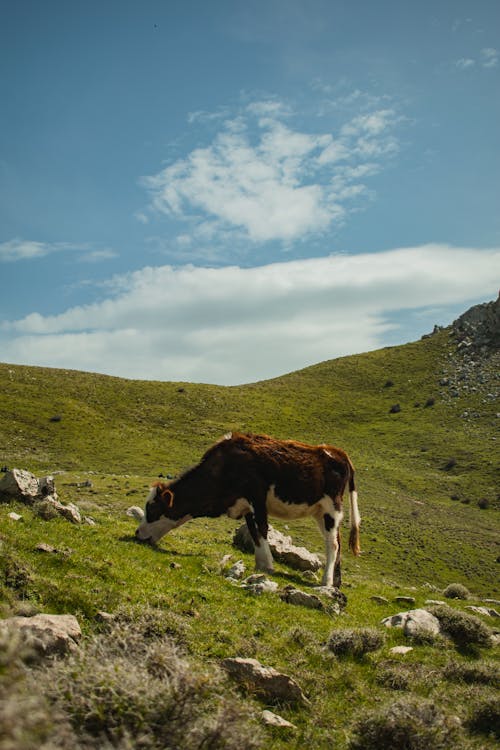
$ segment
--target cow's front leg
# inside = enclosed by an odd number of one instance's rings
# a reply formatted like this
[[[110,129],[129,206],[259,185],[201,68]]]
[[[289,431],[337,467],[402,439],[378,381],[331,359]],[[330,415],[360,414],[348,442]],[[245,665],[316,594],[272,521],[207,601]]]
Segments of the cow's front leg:
[[[268,529],[267,514],[264,521],[253,513],[248,513],[245,517],[248,529],[254,543],[256,569],[260,571],[269,572],[273,572],[273,560],[267,537]]]

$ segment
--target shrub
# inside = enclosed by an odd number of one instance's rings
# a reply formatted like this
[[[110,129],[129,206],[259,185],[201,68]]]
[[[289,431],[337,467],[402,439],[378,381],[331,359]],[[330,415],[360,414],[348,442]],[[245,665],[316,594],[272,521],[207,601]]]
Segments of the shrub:
[[[258,747],[260,739],[259,729],[251,723],[249,711],[233,697],[219,672],[208,672],[187,661],[170,638],[164,635],[151,635],[153,619],[159,627],[159,615],[148,612],[144,620],[114,623],[108,631],[90,639],[66,659],[32,670],[23,669],[10,648],[0,646],[0,750],[37,750],[41,747],[62,750],[96,747],[123,750],[139,747],[155,750],[183,749],[236,750]]]
[[[369,652],[374,651],[382,647],[385,642],[385,636],[376,629],[366,628],[358,629],[339,629],[332,632],[327,643],[328,649],[338,656],[351,655],[355,657],[360,657]]]
[[[477,663],[469,663],[451,662],[444,668],[443,673],[444,678],[456,682],[462,682],[468,684],[477,684],[490,685],[500,689],[500,666],[492,662],[484,661]]]
[[[452,639],[459,647],[468,648],[479,646],[491,647],[491,631],[479,618],[454,609],[446,605],[438,605],[429,608],[430,612],[439,619],[441,631]]]
[[[370,713],[358,721],[354,727],[354,734],[349,746],[350,750],[415,750],[448,750],[452,748],[458,750],[463,746],[459,723],[451,717],[447,717],[437,708],[433,702],[407,698]]]
[[[472,707],[466,723],[471,731],[493,736],[500,739],[500,699],[497,695],[484,698]]]
[[[470,598],[471,595],[469,591],[464,585],[457,583],[453,583],[444,588],[443,594],[446,598],[457,599],[465,600]]]

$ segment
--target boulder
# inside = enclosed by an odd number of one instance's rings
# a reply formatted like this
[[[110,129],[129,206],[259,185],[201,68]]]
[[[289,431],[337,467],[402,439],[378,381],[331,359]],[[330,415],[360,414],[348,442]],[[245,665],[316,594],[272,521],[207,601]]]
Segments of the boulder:
[[[72,615],[37,614],[31,617],[16,616],[0,621],[0,633],[6,633],[11,637],[19,637],[21,644],[29,649],[32,657],[41,658],[55,656],[63,656],[77,649],[77,643],[81,637],[81,630],[77,619]]]
[[[0,481],[0,501],[8,502],[14,499],[29,505],[33,505],[35,501],[47,496],[42,494],[42,487],[39,479],[27,471],[14,468],[6,472]],[[47,483],[42,486],[47,487]]]
[[[314,571],[319,570],[322,566],[321,561],[317,555],[310,552],[305,547],[298,547],[293,544],[291,537],[283,534],[269,525],[268,538],[268,542],[274,559],[294,569],[302,571],[310,570]],[[237,529],[233,538],[233,544],[239,549],[246,552],[254,552],[254,545],[246,524],[244,524]]]
[[[252,692],[271,702],[309,706],[310,703],[295,680],[271,667],[265,667],[255,659],[233,658],[222,659],[221,665],[226,672],[241,685]]]
[[[440,632],[440,626],[439,621],[436,617],[426,610],[422,609],[417,609],[403,612],[383,619],[382,624],[389,628],[397,627],[402,628],[405,635],[409,637],[417,635],[424,632],[433,635],[438,635]]]

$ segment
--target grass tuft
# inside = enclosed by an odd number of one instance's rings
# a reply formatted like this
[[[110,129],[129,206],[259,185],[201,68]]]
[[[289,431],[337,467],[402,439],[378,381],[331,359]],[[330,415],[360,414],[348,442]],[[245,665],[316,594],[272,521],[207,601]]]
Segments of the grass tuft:
[[[451,583],[444,589],[443,594],[446,598],[455,599],[465,600],[470,599],[471,595],[468,589],[463,585],[459,583]]]
[[[490,628],[486,625],[477,617],[460,611],[446,605],[437,605],[429,608],[429,610],[440,622],[441,631],[452,639],[458,647],[466,649],[472,649],[476,647],[491,647],[492,643],[492,634]]]
[[[337,656],[351,656],[358,658],[363,656],[368,653],[379,649],[385,644],[385,638],[383,634],[374,628],[360,628],[356,629],[339,629],[332,632],[327,643],[327,648]]]
[[[354,727],[354,735],[349,746],[350,750],[416,750],[448,750],[452,748],[457,750],[463,746],[459,723],[442,713],[433,702],[410,698],[405,698],[388,707],[377,709],[357,722]]]

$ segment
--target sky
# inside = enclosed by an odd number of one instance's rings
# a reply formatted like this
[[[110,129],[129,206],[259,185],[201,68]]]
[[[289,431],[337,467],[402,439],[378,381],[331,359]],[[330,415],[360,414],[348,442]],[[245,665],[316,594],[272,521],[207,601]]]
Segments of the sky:
[[[438,325],[447,325],[470,306],[497,298],[500,274],[500,7],[498,0],[378,0],[104,0],[84,2],[23,0],[3,4],[0,31],[0,359],[4,362],[83,370],[139,379],[236,385],[271,378],[318,362],[415,340]]]

